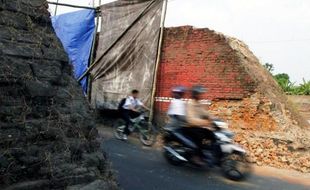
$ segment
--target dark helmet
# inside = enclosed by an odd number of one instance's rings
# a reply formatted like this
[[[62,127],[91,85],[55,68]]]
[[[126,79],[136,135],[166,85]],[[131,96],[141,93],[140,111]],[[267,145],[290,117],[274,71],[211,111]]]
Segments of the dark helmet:
[[[193,96],[194,96],[205,93],[206,91],[207,93],[207,89],[202,86],[198,85],[197,86],[193,86],[191,90]]]
[[[179,86],[172,88],[172,92],[175,93],[185,93],[186,91],[186,87],[182,86]]]

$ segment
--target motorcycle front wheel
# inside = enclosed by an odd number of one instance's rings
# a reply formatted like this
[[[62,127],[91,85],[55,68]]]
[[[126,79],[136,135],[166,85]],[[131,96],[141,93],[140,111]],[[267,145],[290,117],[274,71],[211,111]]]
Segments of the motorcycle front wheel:
[[[235,181],[239,181],[243,180],[248,177],[251,173],[252,168],[245,154],[234,153],[225,157],[221,164],[221,167],[224,174],[227,178]]]
[[[139,138],[142,144],[146,146],[152,146],[156,141],[157,133],[154,127],[151,123],[147,122],[143,124],[142,129],[140,129]]]

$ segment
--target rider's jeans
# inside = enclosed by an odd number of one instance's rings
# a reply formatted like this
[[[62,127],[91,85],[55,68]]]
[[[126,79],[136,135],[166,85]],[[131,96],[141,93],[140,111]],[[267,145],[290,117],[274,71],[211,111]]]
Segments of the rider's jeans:
[[[169,116],[170,121],[169,122],[165,127],[166,130],[171,130],[171,131],[179,128],[182,127],[186,126],[186,120],[185,116],[175,115],[171,115]]]
[[[135,118],[141,115],[139,114],[141,113],[137,112],[131,110],[123,109],[121,112],[122,117],[125,121],[126,122],[126,126],[124,130],[124,134],[128,135],[130,134],[129,125],[133,124],[132,123],[130,119]]]

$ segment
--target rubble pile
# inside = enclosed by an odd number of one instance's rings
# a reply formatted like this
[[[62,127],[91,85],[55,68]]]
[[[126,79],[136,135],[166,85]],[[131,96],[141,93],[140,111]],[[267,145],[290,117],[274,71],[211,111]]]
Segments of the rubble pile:
[[[290,114],[289,110],[285,110],[280,109],[271,101],[267,97],[257,93],[250,97],[242,100],[230,100],[214,101],[212,105],[209,108],[212,113],[217,116],[226,120],[230,123],[231,128],[236,134],[235,141],[244,147],[248,151],[251,161],[259,166],[263,165],[267,166],[271,166],[279,168],[292,169],[307,173],[310,172],[310,130],[307,128],[302,128],[298,126],[297,121],[294,120]]]
[[[273,166],[279,168],[288,168],[297,170],[303,172],[310,172],[310,128],[309,124],[296,107],[288,98],[271,75],[260,63],[256,57],[242,41],[222,34],[217,34],[226,38],[226,41],[238,57],[237,62],[241,65],[251,78],[255,87],[252,92],[243,98],[235,99],[217,99],[213,100],[212,104],[209,108],[212,113],[226,120],[230,123],[232,129],[237,135],[235,140],[247,149],[250,155],[252,161],[258,165],[262,165]]]
[[[309,145],[310,139],[307,139],[307,142],[304,141],[306,137],[292,140],[280,138],[278,133],[275,138],[272,132],[267,136],[259,136],[259,134],[252,132],[236,131],[237,135],[235,141],[240,144],[246,149],[248,150],[251,162],[252,162],[260,166],[264,165],[271,166],[278,168],[292,169],[306,173],[310,173],[310,143]],[[302,138],[304,142],[299,142]],[[281,137],[284,135],[280,133]]]

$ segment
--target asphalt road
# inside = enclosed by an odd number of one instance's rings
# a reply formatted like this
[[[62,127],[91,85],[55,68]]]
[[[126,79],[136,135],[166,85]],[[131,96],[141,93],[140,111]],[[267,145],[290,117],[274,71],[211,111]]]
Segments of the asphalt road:
[[[274,178],[255,175],[254,174],[244,182],[235,182],[228,180],[223,177],[218,169],[213,169],[208,171],[187,166],[179,167],[169,165],[162,156],[161,151],[156,149],[143,147],[137,140],[130,138],[128,142],[118,141],[110,135],[104,139],[103,149],[107,152],[112,163],[112,167],[115,171],[121,187],[125,190],[204,190],[208,189],[215,190],[244,190],[248,189],[255,190],[309,190],[310,187],[294,184]]]

